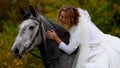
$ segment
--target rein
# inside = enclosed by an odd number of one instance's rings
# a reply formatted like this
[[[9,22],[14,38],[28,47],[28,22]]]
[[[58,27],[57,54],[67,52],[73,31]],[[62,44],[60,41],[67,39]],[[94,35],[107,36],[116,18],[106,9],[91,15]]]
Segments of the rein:
[[[37,36],[39,32],[40,31],[43,43],[43,46],[48,46],[46,44],[46,38],[44,38],[43,33],[44,29],[42,27],[42,23],[36,18],[28,18],[31,19],[35,20],[39,22],[39,26],[41,30],[38,30],[36,35],[35,36],[35,37],[34,40]],[[29,52],[31,53],[30,54],[40,59],[48,60],[52,60],[57,58],[62,55],[62,52],[54,57],[48,57],[50,58],[46,57],[41,57],[31,52],[33,51],[35,50],[33,50]],[[33,40],[31,44],[29,45],[32,46],[32,43],[35,41]],[[39,49],[39,46],[38,47]],[[45,48],[46,48],[47,47],[45,47]]]
[[[54,57],[51,58],[41,57],[31,52],[30,53],[30,54],[40,59],[51,60],[58,58],[61,54],[62,56],[62,53],[59,54]]]

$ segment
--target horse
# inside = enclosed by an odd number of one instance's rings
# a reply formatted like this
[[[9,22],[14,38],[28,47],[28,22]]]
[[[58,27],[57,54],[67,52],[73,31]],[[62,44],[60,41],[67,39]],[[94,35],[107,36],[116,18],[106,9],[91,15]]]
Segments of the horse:
[[[20,25],[19,26],[19,31],[17,37],[16,37],[12,47],[11,48],[12,55],[19,58],[24,58],[24,56],[28,53],[32,53],[33,49],[37,48],[39,49],[41,54],[41,58],[44,64],[45,68],[72,68],[72,66],[76,53],[77,52],[72,53],[74,54],[68,55],[61,50],[60,50],[58,46],[59,46],[54,40],[48,39],[46,37],[45,32],[52,29],[53,30],[55,31],[57,35],[61,38],[61,40],[67,44],[69,43],[69,39],[70,35],[68,31],[64,29],[61,25],[45,17],[40,14],[31,6],[30,5],[30,10],[31,11],[27,12],[21,8],[20,10],[22,15],[23,15],[23,19]]]

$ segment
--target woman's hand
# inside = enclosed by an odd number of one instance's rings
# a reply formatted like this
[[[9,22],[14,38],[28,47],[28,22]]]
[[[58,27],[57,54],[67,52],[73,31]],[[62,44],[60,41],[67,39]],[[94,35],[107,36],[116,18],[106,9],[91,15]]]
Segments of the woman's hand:
[[[55,40],[59,45],[62,41],[61,40],[57,35],[54,30],[50,30],[46,32],[46,37],[49,39]]]
[[[46,37],[49,39],[55,40],[57,37],[57,36],[54,30],[50,30],[46,32]]]

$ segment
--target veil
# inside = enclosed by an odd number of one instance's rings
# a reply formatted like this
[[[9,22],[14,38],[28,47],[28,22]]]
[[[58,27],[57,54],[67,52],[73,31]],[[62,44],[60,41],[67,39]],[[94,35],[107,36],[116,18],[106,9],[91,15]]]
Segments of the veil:
[[[80,44],[79,50],[77,55],[79,56],[75,57],[78,59],[75,59],[75,63],[73,64],[73,68],[84,68],[84,65],[87,61],[90,50],[89,45],[91,43],[90,40],[91,35],[94,35],[91,37],[95,37],[96,39],[96,37],[100,39],[100,37],[101,39],[104,34],[100,29],[96,27],[96,25],[92,22],[90,17],[87,11],[80,8],[77,8],[80,16],[79,19],[78,27],[76,29],[76,35],[79,34],[78,38],[79,37],[80,37],[79,41],[81,45]],[[97,42],[95,41],[97,40],[92,41],[95,43],[100,42],[99,41],[98,39]],[[93,31],[95,32],[92,32]],[[93,34],[90,34],[91,33]]]
[[[86,13],[88,12],[80,8],[78,8],[79,14],[80,15],[79,19],[78,28],[77,26],[76,31],[79,31],[77,32],[81,31],[82,32],[78,34],[80,34],[80,41],[79,41],[81,45],[80,45],[78,54],[76,55],[78,55],[77,59],[78,60],[74,62],[76,62],[75,68],[83,68],[84,65],[83,64],[87,61],[87,57],[90,49],[89,48],[88,43],[89,45],[89,32],[88,28],[89,30],[88,25],[89,20],[90,22],[90,17],[88,13]]]
[[[90,37],[89,37],[91,29],[90,31],[89,27],[90,28],[94,29],[95,32],[100,34],[101,33],[102,33],[92,22],[90,17],[87,11],[80,8],[77,8],[80,16],[79,19],[78,27],[76,29],[75,35],[73,36],[78,36],[75,38],[78,38],[81,45],[79,46],[79,50],[76,57],[75,61],[72,68],[84,68],[84,64],[87,62],[88,56],[88,55],[90,51],[89,45]]]

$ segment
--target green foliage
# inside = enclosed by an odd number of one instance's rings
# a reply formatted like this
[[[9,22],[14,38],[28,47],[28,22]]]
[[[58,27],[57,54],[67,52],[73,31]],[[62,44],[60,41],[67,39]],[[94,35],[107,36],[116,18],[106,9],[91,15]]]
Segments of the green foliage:
[[[105,33],[109,33],[110,34],[119,36],[119,30],[115,29],[120,26],[118,25],[120,24],[116,25],[114,24],[116,23],[120,23],[117,21],[118,22],[114,21],[114,17],[116,13],[116,15],[118,20],[120,19],[119,15],[119,11],[120,7],[118,4],[120,1],[106,0],[86,0],[82,3],[84,4],[79,3],[82,8],[87,10],[89,13],[93,22]],[[81,2],[80,0],[79,2]]]
[[[41,7],[42,5],[42,14],[47,17],[55,21],[57,21],[57,15],[58,11],[62,6],[69,5],[73,5],[77,7],[78,6],[80,5],[77,3],[77,0],[72,1],[74,0],[42,0]]]
[[[21,19],[21,15],[19,9],[19,7],[21,7],[27,11],[28,9],[29,11],[29,5],[31,5],[42,15],[48,18],[49,18],[54,21],[57,22],[57,14],[59,9],[63,6],[67,5],[71,5],[85,9],[88,11],[91,17],[91,19],[104,33],[108,33],[120,37],[120,0],[1,0],[0,3],[3,6],[0,6],[0,55],[1,53],[0,60],[0,68],[44,68],[43,62],[39,59],[28,54],[25,58],[21,59],[15,58],[11,55],[11,51],[10,50],[16,36],[18,32],[18,25]],[[38,52],[34,52],[38,54],[40,53]]]

